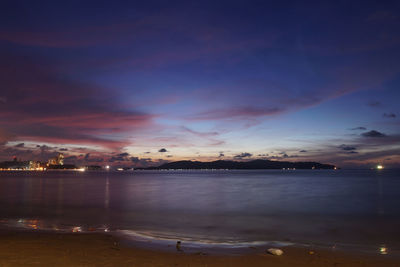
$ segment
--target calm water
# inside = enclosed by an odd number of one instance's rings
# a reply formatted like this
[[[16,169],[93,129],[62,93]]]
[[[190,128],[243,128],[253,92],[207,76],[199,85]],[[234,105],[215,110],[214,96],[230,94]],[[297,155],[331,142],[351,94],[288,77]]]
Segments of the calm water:
[[[138,238],[178,239],[202,243],[237,244],[249,243],[258,244],[265,242],[276,241],[333,246],[344,246],[371,249],[387,248],[391,253],[400,250],[400,172],[393,170],[374,171],[326,170],[301,171],[264,170],[260,171],[168,171],[103,172],[0,172],[0,219],[3,227],[13,227],[65,231],[116,231]]]

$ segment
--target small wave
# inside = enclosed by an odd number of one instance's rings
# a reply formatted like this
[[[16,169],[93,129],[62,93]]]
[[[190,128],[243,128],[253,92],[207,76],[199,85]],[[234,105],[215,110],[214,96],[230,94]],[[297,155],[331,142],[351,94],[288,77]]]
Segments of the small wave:
[[[178,241],[183,241],[187,247],[210,247],[233,248],[256,247],[269,245],[271,246],[282,247],[292,245],[294,243],[275,241],[252,241],[236,240],[231,238],[227,238],[223,240],[218,240],[206,239],[203,237],[191,237],[176,235],[169,233],[160,232],[144,231],[122,230],[117,230],[116,233],[123,236],[136,241],[142,241],[147,242],[149,241],[161,243],[174,244]]]

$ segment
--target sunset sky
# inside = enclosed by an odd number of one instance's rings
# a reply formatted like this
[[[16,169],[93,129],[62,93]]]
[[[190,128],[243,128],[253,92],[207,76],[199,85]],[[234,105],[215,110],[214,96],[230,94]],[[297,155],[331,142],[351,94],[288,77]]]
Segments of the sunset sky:
[[[389,167],[400,167],[400,1],[259,1],[215,1],[2,1],[0,15],[0,161],[10,160],[14,155],[23,160],[44,160],[62,151],[68,163],[100,165],[149,166],[177,160],[240,160],[263,159],[297,161],[314,161],[335,164],[341,167],[370,167],[379,163]]]

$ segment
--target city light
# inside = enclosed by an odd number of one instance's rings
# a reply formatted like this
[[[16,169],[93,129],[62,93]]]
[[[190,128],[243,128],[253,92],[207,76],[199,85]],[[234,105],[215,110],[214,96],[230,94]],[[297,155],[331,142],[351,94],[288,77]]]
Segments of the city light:
[[[37,161],[31,160],[22,160],[16,157],[13,157],[12,161],[8,161],[0,162],[0,171],[54,171],[59,170],[64,171],[68,170],[69,171],[78,171],[83,172],[90,168],[95,169],[98,167],[98,169],[102,169],[100,166],[83,166],[79,167],[72,164],[64,164],[64,156],[61,152],[58,156],[51,158],[46,162]],[[105,167],[108,171],[109,166]]]

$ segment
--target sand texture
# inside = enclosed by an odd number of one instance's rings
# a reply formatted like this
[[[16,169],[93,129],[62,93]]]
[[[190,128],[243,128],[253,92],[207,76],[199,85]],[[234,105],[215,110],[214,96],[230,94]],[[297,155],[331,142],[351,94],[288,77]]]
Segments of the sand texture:
[[[311,255],[309,249],[292,247],[283,248],[284,254],[280,256],[268,255],[262,248],[249,248],[247,252],[240,254],[225,254],[200,251],[190,251],[178,252],[174,247],[170,247],[166,250],[144,248],[122,245],[114,236],[103,234],[63,234],[4,232],[0,234],[0,266],[205,266],[209,267],[214,266],[388,266],[400,266],[400,259],[389,255],[377,255],[321,250],[315,249]]]

